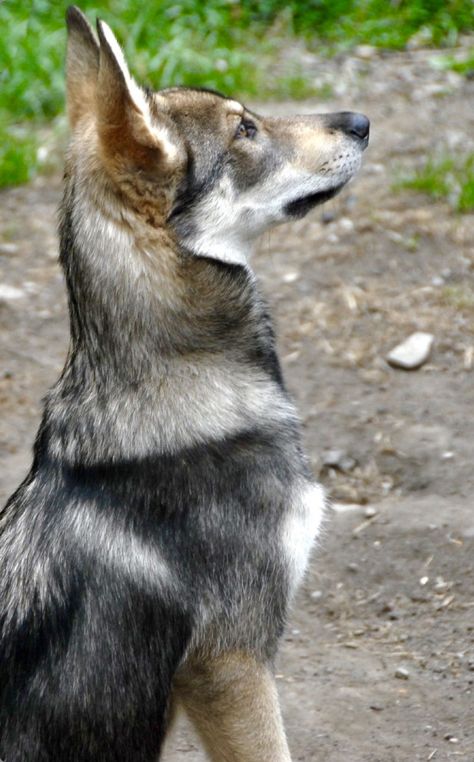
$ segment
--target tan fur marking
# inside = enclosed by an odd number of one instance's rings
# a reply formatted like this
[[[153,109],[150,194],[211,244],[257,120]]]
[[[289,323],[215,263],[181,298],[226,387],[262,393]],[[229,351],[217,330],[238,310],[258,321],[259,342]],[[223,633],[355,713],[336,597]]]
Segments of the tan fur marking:
[[[186,667],[176,682],[176,696],[195,726],[210,757],[213,762],[292,762],[282,723],[275,683],[269,669],[247,654],[232,653],[213,660]]]

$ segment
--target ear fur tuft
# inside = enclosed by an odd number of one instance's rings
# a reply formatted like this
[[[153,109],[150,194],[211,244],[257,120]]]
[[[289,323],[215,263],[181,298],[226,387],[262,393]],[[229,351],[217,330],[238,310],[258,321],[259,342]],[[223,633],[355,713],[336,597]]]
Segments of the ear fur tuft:
[[[76,33],[77,35],[82,37],[91,50],[95,50],[95,56],[98,62],[99,48],[98,43],[91,26],[83,13],[77,6],[72,5],[67,8],[66,15],[66,21],[68,30],[70,34]]]
[[[67,93],[68,109],[71,126],[74,127],[82,116],[93,111],[95,99],[95,90],[99,68],[99,45],[90,25],[82,12],[75,6],[70,6],[66,13],[66,20],[68,31],[66,66]]]
[[[100,44],[100,71],[104,73],[104,80],[108,77],[112,76],[115,81],[115,86],[121,86],[124,90],[135,106],[142,113],[145,118],[149,118],[149,109],[143,91],[137,86],[130,73],[121,47],[111,29],[106,22],[97,18],[97,28]]]

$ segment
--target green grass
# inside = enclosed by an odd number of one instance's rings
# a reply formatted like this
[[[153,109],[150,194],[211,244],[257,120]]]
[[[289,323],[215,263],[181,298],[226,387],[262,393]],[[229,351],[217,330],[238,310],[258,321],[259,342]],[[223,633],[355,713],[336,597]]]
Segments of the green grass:
[[[470,311],[474,310],[474,290],[470,285],[462,284],[456,284],[443,287],[440,292],[440,296],[443,303],[454,308],[459,311]]]
[[[157,88],[172,84],[203,85],[246,98],[291,98],[322,97],[330,95],[307,77],[302,65],[288,59],[284,52],[293,41],[315,50],[338,50],[362,43],[391,48],[403,48],[414,35],[420,35],[427,44],[439,45],[455,43],[458,33],[474,29],[474,3],[470,0],[294,0],[142,0],[78,0],[92,22],[97,15],[107,20],[123,43],[134,73],[139,81]],[[25,159],[31,159],[31,139],[25,139],[23,155],[20,141],[9,128],[12,124],[50,120],[64,109],[63,65],[65,46],[64,13],[68,3],[61,0],[31,0],[27,3],[16,0],[0,0],[0,124],[5,125],[0,150],[0,185],[23,181]]]
[[[470,77],[474,77],[474,48],[471,48],[467,56],[461,60],[450,60],[449,68],[465,76]]]
[[[37,147],[35,139],[28,131],[24,134],[20,134],[16,133],[10,129],[4,129],[0,127],[0,188],[22,184],[29,181],[32,177],[37,167]]]
[[[463,52],[462,57],[455,57],[451,55],[437,56],[433,64],[442,69],[448,69],[456,72],[467,78],[474,78],[474,47],[467,49],[467,52]]]
[[[474,153],[463,157],[446,156],[439,158],[429,158],[424,165],[409,175],[401,179],[396,185],[396,189],[408,189],[425,194],[436,200],[447,200],[455,210],[462,213],[474,211]]]
[[[294,9],[295,29],[311,33],[344,47],[349,47],[356,43],[364,43],[390,49],[402,49],[414,35],[418,35],[424,44],[438,46],[454,44],[460,32],[472,29],[474,22],[474,7],[471,0],[334,0],[312,0],[302,3],[297,0],[292,0],[289,5]]]

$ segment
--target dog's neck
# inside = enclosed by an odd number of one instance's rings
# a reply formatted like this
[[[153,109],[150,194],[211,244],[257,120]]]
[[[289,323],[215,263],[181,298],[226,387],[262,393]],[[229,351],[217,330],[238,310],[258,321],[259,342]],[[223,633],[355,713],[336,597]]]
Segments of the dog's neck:
[[[216,440],[253,427],[255,420],[286,421],[293,413],[284,393],[270,320],[257,290],[253,274],[246,268],[182,250],[171,229],[147,230],[139,221],[131,227],[125,217],[118,219],[113,208],[104,207],[104,197],[91,196],[77,184],[67,186],[61,216],[61,257],[69,292],[72,344],[64,371],[48,400],[57,423],[55,436],[51,438],[49,454],[71,463],[100,462],[109,457],[126,461],[158,452],[171,452],[205,441]],[[85,437],[76,432],[96,432]]]
[[[234,266],[242,262],[242,256],[212,241],[192,253],[182,250],[174,232],[166,226],[157,230],[143,224],[111,206],[103,208],[104,198],[99,209],[94,197],[77,184],[66,189],[61,220],[61,257],[69,292],[72,347],[71,358],[81,355],[82,368],[89,368],[99,383],[102,377],[115,382],[138,383],[144,378],[160,375],[167,364],[196,352],[225,353],[238,325],[252,331],[253,319],[249,296],[254,289],[254,275],[246,268]]]

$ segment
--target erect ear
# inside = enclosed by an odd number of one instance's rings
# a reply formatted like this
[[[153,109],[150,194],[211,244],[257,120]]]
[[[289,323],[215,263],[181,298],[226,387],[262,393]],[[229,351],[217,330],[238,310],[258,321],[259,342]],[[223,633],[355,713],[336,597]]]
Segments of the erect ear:
[[[97,26],[100,45],[99,66],[96,95],[97,128],[103,149],[109,157],[120,158],[128,163],[146,171],[153,171],[157,164],[173,164],[177,158],[178,152],[176,144],[172,137],[172,129],[164,114],[159,124],[152,122],[149,105],[144,92],[135,82],[131,76],[123,52],[110,27],[104,22],[98,19]]]
[[[94,34],[86,18],[76,6],[71,6],[67,9],[66,18],[68,33],[66,68],[67,96],[69,119],[73,128],[82,116],[87,113],[93,113],[95,109],[95,96],[96,86],[99,69],[99,46]]]

